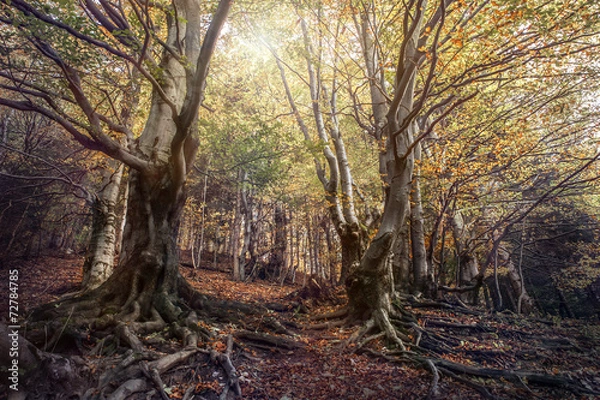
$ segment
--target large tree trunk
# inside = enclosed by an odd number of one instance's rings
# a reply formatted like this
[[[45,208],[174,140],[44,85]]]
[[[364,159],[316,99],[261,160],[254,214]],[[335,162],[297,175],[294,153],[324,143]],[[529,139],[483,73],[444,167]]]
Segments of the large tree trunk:
[[[409,293],[411,288],[411,268],[410,251],[409,224],[405,223],[400,228],[394,249],[394,253],[392,262],[393,266],[394,283],[396,290],[405,293]]]
[[[129,186],[129,195],[126,226],[123,234],[122,251],[118,266],[113,273],[102,285],[78,297],[65,300],[57,307],[51,304],[36,311],[33,319],[46,319],[66,311],[73,313],[73,321],[103,317],[107,322],[152,321],[160,324],[173,321],[180,317],[181,311],[179,307],[178,288],[180,280],[177,245],[177,237],[180,216],[185,202],[185,191],[172,180],[172,168],[166,168],[159,174],[149,176],[134,170],[130,171]]]
[[[341,269],[340,273],[339,284],[347,284],[347,280],[350,274],[350,271],[359,263],[363,253],[363,245],[361,238],[361,233],[358,227],[346,225],[337,230],[340,239],[341,247]]]
[[[185,192],[172,181],[170,170],[158,176],[145,176],[136,171],[132,171],[130,177],[130,191],[127,220],[123,241],[123,255],[118,267],[109,280],[98,289],[101,296],[100,306],[106,303],[118,306],[123,314],[140,312],[144,318],[152,318],[152,311],[157,310],[163,319],[172,320],[178,316],[179,312],[175,305],[177,301],[177,287],[179,279],[177,241],[180,217],[185,201]]]
[[[392,266],[389,256],[398,236],[399,228],[406,220],[409,203],[409,196],[413,165],[412,157],[408,157],[404,162],[394,166],[393,175],[390,186],[390,194],[387,198],[380,228],[377,234],[369,246],[359,265],[351,274],[348,283],[349,310],[353,317],[363,320],[372,316],[385,320],[391,309],[391,297],[394,291],[393,283]]]

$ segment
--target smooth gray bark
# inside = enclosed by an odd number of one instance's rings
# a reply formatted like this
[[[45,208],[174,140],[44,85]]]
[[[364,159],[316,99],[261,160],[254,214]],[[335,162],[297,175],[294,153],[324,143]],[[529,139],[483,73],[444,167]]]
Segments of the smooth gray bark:
[[[103,168],[103,179],[104,187],[97,193],[92,205],[92,229],[90,241],[83,268],[82,290],[86,291],[100,286],[113,273],[118,237],[118,226],[120,219],[117,214],[117,207],[124,170],[124,165],[120,164],[114,172]]]
[[[427,262],[427,253],[425,243],[425,233],[423,211],[421,195],[420,176],[420,168],[417,162],[413,179],[411,193],[411,205],[410,224],[412,252],[413,286],[413,292],[430,295],[428,288],[428,281],[433,280],[429,278],[430,271],[430,267]],[[421,152],[420,145],[415,146],[415,159],[421,161]]]

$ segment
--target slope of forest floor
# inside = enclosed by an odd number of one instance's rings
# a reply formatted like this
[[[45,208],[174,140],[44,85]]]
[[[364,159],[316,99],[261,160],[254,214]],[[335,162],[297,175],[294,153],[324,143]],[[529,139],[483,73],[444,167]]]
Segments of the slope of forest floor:
[[[215,334],[215,340],[207,345],[219,351],[224,350],[229,335],[236,338],[232,361],[239,375],[243,398],[288,400],[301,399],[425,399],[428,395],[433,399],[527,398],[553,399],[593,398],[563,387],[541,386],[524,378],[518,382],[442,376],[435,393],[429,393],[432,383],[432,372],[415,365],[392,361],[382,343],[375,340],[363,348],[347,346],[345,341],[354,330],[350,328],[311,329],[311,316],[334,310],[338,305],[329,303],[319,304],[308,300],[300,307],[289,299],[302,285],[280,285],[264,281],[245,283],[233,282],[226,272],[181,267],[183,274],[198,290],[214,298],[259,306],[278,304],[283,311],[270,311],[247,316],[247,320],[237,324],[207,321],[207,325]],[[468,366],[519,371],[531,371],[570,378],[586,388],[600,392],[600,324],[596,321],[525,318],[509,314],[491,314],[478,310],[448,307],[444,309],[418,306],[412,309],[422,327],[435,333],[438,338],[447,338],[448,352],[441,357]],[[47,258],[19,262],[19,299],[21,307],[28,310],[75,290],[81,279],[82,258]],[[162,377],[169,399],[217,399],[225,386],[226,375],[213,365],[204,352],[187,360],[187,364],[175,367]],[[278,345],[245,339],[249,336],[236,336],[239,331],[258,333],[255,328],[270,318],[277,319],[290,335],[271,335],[285,339]],[[177,344],[157,344],[145,337],[145,344],[153,344],[163,352],[176,351]],[[104,368],[111,363],[110,357],[90,359],[89,364]],[[1,304],[7,304],[7,292],[1,291],[0,298]],[[132,398],[146,399],[147,395]]]

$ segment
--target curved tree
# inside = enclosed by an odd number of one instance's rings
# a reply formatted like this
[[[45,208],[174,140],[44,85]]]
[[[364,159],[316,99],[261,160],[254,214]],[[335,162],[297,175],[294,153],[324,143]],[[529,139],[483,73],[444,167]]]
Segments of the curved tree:
[[[322,186],[330,218],[341,243],[341,268],[339,282],[345,283],[353,265],[358,263],[364,251],[367,233],[366,224],[361,222],[355,206],[355,184],[349,158],[349,153],[344,137],[346,133],[340,122],[343,113],[338,99],[345,88],[340,82],[345,79],[340,72],[344,69],[340,53],[341,34],[344,24],[343,19],[338,20],[335,28],[324,28],[332,18],[342,17],[335,8],[325,7],[321,4],[315,6],[311,4],[309,12],[305,13],[298,4],[295,10],[299,17],[302,42],[300,53],[306,66],[306,72],[292,68],[272,45],[265,43],[275,58],[287,99],[293,115],[306,143],[312,148],[316,174]],[[308,118],[303,116],[301,103],[297,99],[287,74],[289,68],[307,87],[309,93],[306,108],[310,110],[312,115]],[[315,14],[315,19],[304,14]],[[311,118],[314,124],[308,122]],[[316,135],[311,134],[314,129]]]
[[[135,321],[155,321],[159,325],[182,318],[179,295],[182,291],[176,247],[179,219],[186,197],[185,182],[194,160],[198,140],[194,137],[199,108],[202,103],[209,63],[232,2],[221,0],[214,10],[208,9],[198,0],[177,0],[167,3],[128,2],[120,3],[85,1],[77,3],[65,2],[9,1],[0,1],[0,23],[2,27],[2,88],[11,95],[0,98],[0,105],[41,114],[58,123],[78,142],[89,149],[100,151],[129,167],[129,197],[121,256],[117,269],[105,283],[84,295],[38,310],[37,319],[70,313],[84,319],[103,317],[110,322]],[[131,129],[115,105],[128,99],[129,83],[138,73],[146,90],[151,89],[150,107],[144,124]]]
[[[380,227],[357,268],[351,273],[349,291],[349,311],[352,319],[367,321],[366,327],[377,326],[389,339],[401,345],[397,331],[390,318],[398,315],[392,304],[394,293],[390,258],[394,246],[404,238],[399,236],[410,209],[410,195],[415,176],[415,159],[418,148],[440,123],[455,117],[462,106],[470,100],[490,91],[493,83],[505,80],[507,75],[558,64],[567,55],[590,59],[589,52],[597,46],[597,28],[585,18],[595,6],[589,2],[562,2],[558,4],[523,4],[509,1],[502,4],[486,1],[461,2],[443,0],[434,2],[416,1],[396,5],[368,2],[369,6],[362,5],[356,12],[367,14],[360,20],[370,22],[362,31],[368,40],[362,40],[367,65],[378,70],[368,75],[371,85],[372,118],[380,121],[373,126],[380,129],[383,146],[380,164],[386,178],[387,195]],[[385,38],[397,26],[402,27],[402,35]],[[389,18],[383,22],[368,16],[373,14]],[[385,101],[386,115],[382,117],[381,101]],[[547,33],[557,30],[561,32],[557,37]],[[562,17],[559,25],[557,14]],[[464,144],[458,139],[457,146]]]

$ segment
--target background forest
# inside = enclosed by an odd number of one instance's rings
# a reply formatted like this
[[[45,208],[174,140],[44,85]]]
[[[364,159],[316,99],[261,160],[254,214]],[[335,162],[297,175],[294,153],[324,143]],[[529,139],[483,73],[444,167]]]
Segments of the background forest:
[[[401,348],[408,337],[393,327],[394,292],[415,299],[452,299],[462,306],[542,316],[597,320],[600,316],[600,51],[600,6],[596,0],[324,1],[81,1],[2,0],[0,6],[0,266],[51,256],[82,257],[83,279],[79,291],[85,302],[94,297],[110,303],[108,291],[134,293],[140,298],[119,300],[116,320],[155,321],[155,310],[169,324],[181,315],[171,287],[189,296],[177,280],[179,263],[186,269],[227,271],[233,281],[254,281],[344,288],[349,303],[343,323],[367,321],[364,334],[375,326]],[[156,281],[136,282],[138,272],[159,265]]]

